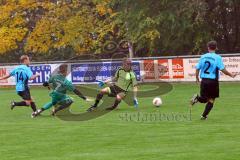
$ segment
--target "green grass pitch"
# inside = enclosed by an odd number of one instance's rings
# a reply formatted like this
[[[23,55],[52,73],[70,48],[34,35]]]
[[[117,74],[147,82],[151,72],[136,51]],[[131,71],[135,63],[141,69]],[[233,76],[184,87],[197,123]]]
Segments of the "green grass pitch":
[[[224,159],[229,160],[236,160],[240,158],[240,105],[239,103],[240,83],[221,83],[221,98],[217,100],[208,120],[204,121],[199,120],[201,114],[205,105],[197,104],[192,111],[192,120],[179,121],[171,119],[138,121],[132,120],[121,119],[121,116],[125,114],[133,115],[137,113],[143,113],[182,114],[189,115],[188,102],[191,96],[198,91],[197,84],[173,84],[173,90],[167,94],[162,96],[163,104],[160,108],[152,107],[152,101],[153,97],[149,98],[139,99],[140,107],[138,111],[133,107],[130,107],[123,103],[119,108],[103,116],[89,121],[79,122],[80,121],[70,122],[64,121],[50,116],[48,111],[40,117],[34,119],[30,118],[31,111],[30,108],[17,108],[11,111],[8,103],[13,99],[20,100],[13,89],[0,89],[0,98],[1,102],[0,113],[0,160],[26,160],[30,159],[39,160],[77,160],[81,159],[90,160],[162,160],[207,160],[220,160]],[[39,108],[49,100],[48,91],[40,88],[31,88],[32,94],[36,101]],[[72,105],[72,109],[76,112],[82,112],[87,109],[88,105],[79,99]]]

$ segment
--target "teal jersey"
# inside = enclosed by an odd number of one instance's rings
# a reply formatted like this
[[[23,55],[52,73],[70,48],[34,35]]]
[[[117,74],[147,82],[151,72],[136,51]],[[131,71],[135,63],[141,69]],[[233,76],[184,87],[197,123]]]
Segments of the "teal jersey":
[[[17,93],[19,91],[26,91],[24,90],[28,89],[28,81],[32,76],[33,74],[31,70],[28,66],[24,65],[21,65],[17,67],[12,71],[11,70],[10,76],[15,76],[16,88]]]
[[[73,91],[75,88],[71,81],[67,80],[66,77],[61,74],[55,74],[57,75],[52,75],[49,80],[48,82],[52,85],[52,89],[55,90],[53,91],[61,94],[66,94],[67,91]]]
[[[221,56],[216,54],[217,53],[207,53],[203,55],[202,55],[197,65],[196,64],[196,69],[200,70],[200,77],[202,78],[213,79],[218,80],[219,76],[219,70],[223,70],[225,67],[223,63],[223,61]]]

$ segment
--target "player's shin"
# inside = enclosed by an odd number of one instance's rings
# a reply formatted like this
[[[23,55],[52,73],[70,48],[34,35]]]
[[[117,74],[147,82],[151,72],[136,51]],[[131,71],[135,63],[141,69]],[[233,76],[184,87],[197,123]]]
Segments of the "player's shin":
[[[39,108],[35,113],[34,111],[33,117],[35,117],[39,115],[44,111],[52,107],[53,106],[52,102],[50,102],[46,104],[45,103],[44,108],[43,106],[40,110]]]
[[[36,110],[36,106],[35,102],[31,102],[30,104],[33,111],[35,112],[37,109]]]
[[[121,102],[122,101],[116,98],[114,104],[110,107],[105,109],[108,110],[112,110],[116,108],[117,108],[117,107]]]
[[[97,107],[97,106],[102,98],[103,98],[103,94],[101,93],[100,92],[97,96],[94,104],[93,107]]]
[[[206,104],[206,106],[204,112],[203,111],[202,117],[207,118],[208,114],[209,114],[213,107],[213,103],[209,102]]]
[[[20,101],[22,102],[14,102],[14,105],[17,106],[28,106],[26,102],[24,101]]]
[[[67,108],[74,102],[69,102],[60,106],[54,110],[54,114],[55,114],[59,111]]]
[[[54,103],[50,102],[46,104],[41,108],[42,111],[47,110],[53,106],[53,104]]]
[[[116,99],[112,107],[115,108],[121,103],[121,100]]]
[[[15,102],[13,101],[9,104],[11,104],[11,110],[12,110],[17,106],[29,106],[25,101],[19,102]]]

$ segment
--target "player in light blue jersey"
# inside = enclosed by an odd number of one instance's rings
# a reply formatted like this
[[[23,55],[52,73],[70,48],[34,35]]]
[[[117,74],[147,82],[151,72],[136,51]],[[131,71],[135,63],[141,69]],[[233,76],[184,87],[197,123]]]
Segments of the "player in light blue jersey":
[[[201,79],[200,92],[200,96],[196,94],[193,97],[190,102],[192,106],[193,105],[198,102],[202,103],[206,103],[205,109],[203,113],[201,118],[202,120],[206,120],[208,115],[213,107],[215,99],[219,97],[219,71],[220,71],[229,76],[233,78],[237,75],[233,74],[227,71],[223,63],[222,57],[221,56],[216,54],[217,45],[217,41],[209,41],[207,45],[208,49],[208,53],[202,55],[197,65],[196,66],[196,79],[198,83],[199,81],[199,73],[202,80]]]
[[[20,57],[21,66],[20,64],[18,67],[17,67],[7,75],[1,78],[0,79],[0,80],[7,79],[12,76],[16,77],[15,78],[16,86],[16,91],[18,95],[22,97],[23,101],[19,102],[11,102],[11,109],[12,109],[17,106],[31,106],[33,113],[36,111],[36,107],[35,103],[32,99],[28,85],[28,81],[36,78],[39,76],[38,74],[34,75],[29,67],[30,63],[29,57],[26,55],[24,55]]]

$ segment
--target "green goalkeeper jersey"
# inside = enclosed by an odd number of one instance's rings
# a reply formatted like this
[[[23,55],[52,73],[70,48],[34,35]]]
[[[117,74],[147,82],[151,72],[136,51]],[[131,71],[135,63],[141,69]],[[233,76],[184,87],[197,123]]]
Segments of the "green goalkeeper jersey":
[[[51,84],[52,84],[52,88],[54,91],[52,92],[56,92],[62,94],[66,94],[67,91],[73,91],[75,88],[71,81],[67,80],[66,77],[61,74],[58,74],[51,76],[48,82]]]
[[[122,89],[126,91],[128,91],[130,87],[133,87],[137,85],[137,82],[135,74],[132,70],[128,72],[126,72],[123,68],[119,68],[117,72],[115,73],[115,77],[117,81],[115,85],[116,85]]]

